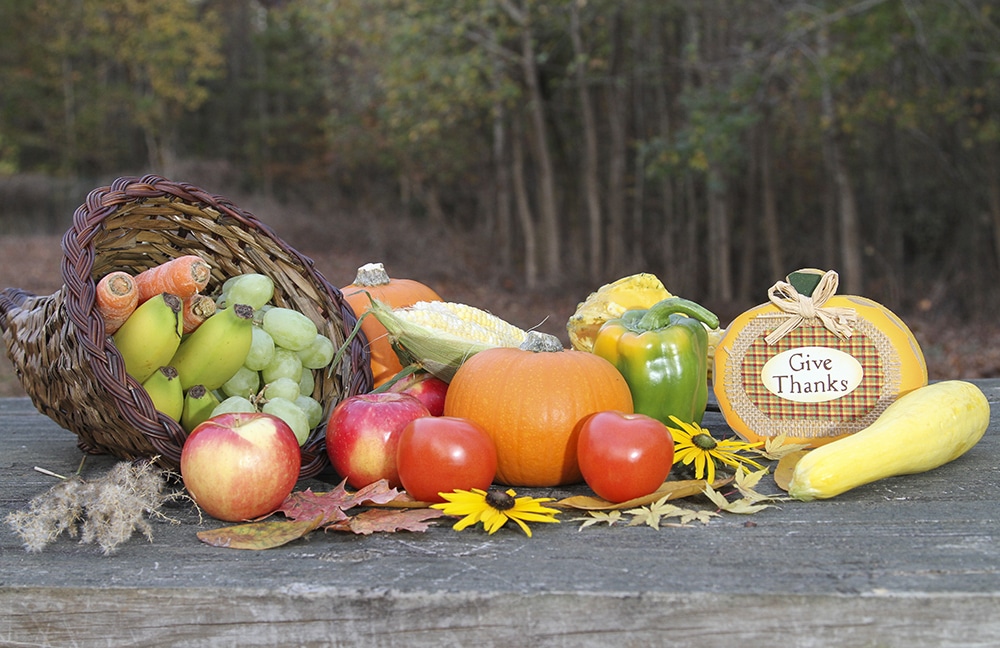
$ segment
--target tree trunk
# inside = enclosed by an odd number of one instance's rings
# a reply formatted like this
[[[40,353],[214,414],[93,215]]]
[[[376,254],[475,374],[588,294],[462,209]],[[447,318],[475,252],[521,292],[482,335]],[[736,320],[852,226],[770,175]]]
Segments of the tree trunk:
[[[992,244],[995,264],[1000,268],[1000,174],[1000,164],[998,164],[998,153],[995,147],[991,147],[987,154],[988,160],[987,167],[989,171],[986,180],[989,211],[992,227]]]
[[[598,148],[596,123],[585,72],[587,55],[582,40],[578,2],[570,2],[570,33],[575,59],[574,74],[577,85],[583,131],[584,151],[581,174],[587,218],[588,244],[588,275],[592,281],[597,281],[601,273],[603,265],[603,250],[602,219],[598,175]]]
[[[728,219],[726,200],[726,183],[721,172],[715,168],[710,168],[707,183],[708,248],[707,253],[709,264],[709,297],[726,302],[732,301],[732,293],[730,250],[730,229]]]
[[[625,216],[626,208],[625,181],[627,153],[625,93],[623,89],[626,85],[622,76],[624,54],[622,40],[622,25],[621,12],[617,11],[612,22],[611,55],[611,64],[606,94],[607,98],[609,142],[608,159],[608,254],[607,265],[616,276],[622,273],[625,266]]]
[[[524,267],[525,285],[528,290],[538,287],[538,273],[536,231],[525,179],[524,162],[524,155],[522,141],[522,130],[516,122],[512,140],[512,181],[517,209],[518,220],[521,226],[524,243]]]
[[[841,254],[840,258],[841,292],[858,295],[863,293],[863,269],[856,199],[853,186],[847,166],[836,120],[835,100],[828,76],[822,72],[821,102],[823,117],[828,126],[824,131],[824,137],[828,139],[830,158],[833,168],[829,170],[833,177],[836,190],[838,211],[837,215]],[[821,65],[825,63],[829,55],[828,34],[824,27],[818,31],[818,51]]]
[[[768,267],[769,277],[776,281],[787,274],[788,269],[784,268],[783,253],[781,245],[782,240],[776,202],[776,193],[773,176],[772,131],[769,110],[765,110],[763,123],[758,130],[760,138],[760,161],[759,161],[762,207],[762,223],[767,249]]]
[[[545,104],[539,83],[537,66],[530,21],[525,10],[515,10],[521,19],[521,65],[528,93],[528,105],[532,126],[531,139],[533,146],[538,175],[537,180],[540,204],[540,223],[544,249],[542,269],[545,282],[551,286],[557,283],[561,268],[561,256],[560,233],[555,183],[555,174],[548,141],[548,129],[545,117]],[[512,9],[511,3],[505,3]]]
[[[511,216],[511,192],[510,163],[508,159],[506,126],[505,121],[507,117],[503,102],[499,101],[495,105],[495,116],[493,124],[493,152],[495,172],[495,229],[498,241],[499,264],[502,269],[509,272],[512,266],[512,248],[513,244]]]
[[[663,277],[664,282],[674,273],[679,261],[677,239],[679,234],[677,223],[676,194],[672,175],[664,172],[660,178],[659,187],[662,220],[661,237],[662,263],[664,268]],[[671,138],[670,104],[668,97],[667,83],[665,71],[669,63],[666,41],[657,21],[653,26],[652,38],[656,52],[655,59],[658,73],[654,83],[654,104],[658,119],[656,138],[666,142]]]

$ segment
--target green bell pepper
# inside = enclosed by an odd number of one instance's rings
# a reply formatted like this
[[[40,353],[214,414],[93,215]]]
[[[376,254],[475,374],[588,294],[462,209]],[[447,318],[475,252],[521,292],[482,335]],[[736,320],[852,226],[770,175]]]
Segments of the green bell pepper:
[[[647,415],[669,425],[671,415],[687,423],[701,423],[707,405],[708,391],[708,337],[706,327],[718,328],[719,318],[700,304],[678,297],[669,297],[646,309],[627,310],[620,318],[609,320],[602,325],[595,340],[593,352],[611,362],[625,378],[632,394],[635,412]]]

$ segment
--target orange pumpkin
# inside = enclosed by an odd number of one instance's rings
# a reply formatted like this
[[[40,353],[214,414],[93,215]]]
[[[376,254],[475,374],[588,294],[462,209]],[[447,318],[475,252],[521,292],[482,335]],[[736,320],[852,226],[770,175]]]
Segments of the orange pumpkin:
[[[359,268],[355,282],[341,289],[343,296],[359,318],[369,309],[374,298],[396,308],[410,306],[420,301],[440,301],[441,297],[431,288],[415,280],[390,278],[381,263],[369,263]],[[362,320],[361,329],[369,343],[370,361],[373,377],[373,387],[377,387],[386,382],[398,373],[402,367],[390,342],[386,328],[372,315]]]
[[[480,425],[494,441],[498,455],[497,482],[512,486],[543,487],[575,483],[582,480],[576,456],[576,447],[580,420],[597,411],[614,410],[632,413],[633,404],[628,385],[615,367],[605,359],[587,352],[563,349],[559,339],[532,331],[531,338],[546,338],[550,350],[533,351],[522,348],[494,348],[480,351],[462,364],[451,381],[445,403],[445,415],[470,419]]]

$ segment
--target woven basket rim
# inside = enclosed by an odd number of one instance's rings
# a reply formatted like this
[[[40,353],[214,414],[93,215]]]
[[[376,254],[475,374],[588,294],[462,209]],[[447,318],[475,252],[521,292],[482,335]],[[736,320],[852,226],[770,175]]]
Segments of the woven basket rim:
[[[108,185],[93,189],[74,213],[72,225],[61,238],[62,308],[76,333],[76,339],[98,383],[97,387],[103,390],[121,417],[156,450],[159,462],[169,467],[179,467],[180,451],[187,434],[176,421],[156,411],[149,396],[133,378],[125,373],[124,362],[110,337],[105,334],[103,319],[94,314],[96,281],[92,274],[97,255],[94,248],[95,238],[104,235],[105,221],[121,215],[123,210],[150,204],[164,204],[195,212],[213,225],[226,219],[228,234],[265,243],[292,262],[294,269],[302,273],[301,277],[279,277],[292,285],[306,285],[316,291],[317,309],[331,313],[330,326],[337,326],[343,342],[358,321],[341,292],[316,269],[311,259],[291,247],[263,222],[228,199],[186,182],[174,182],[157,175],[123,176]],[[335,372],[340,398],[371,391],[372,381],[366,340],[359,330]],[[318,474],[327,464],[324,420],[311,434],[303,449],[302,478]],[[13,289],[5,292],[3,308],[10,308],[10,302],[25,303],[31,294]],[[178,220],[193,228],[191,222],[178,215]],[[308,297],[288,294],[289,299]],[[213,237],[201,232],[206,240]]]

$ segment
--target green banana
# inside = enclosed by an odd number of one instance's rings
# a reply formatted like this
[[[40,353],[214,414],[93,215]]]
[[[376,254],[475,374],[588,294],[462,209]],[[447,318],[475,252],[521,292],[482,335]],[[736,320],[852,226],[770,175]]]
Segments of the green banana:
[[[183,411],[184,401],[184,393],[180,385],[179,375],[173,366],[162,366],[141,384],[153,402],[155,408],[160,412],[168,416],[176,421],[180,420]]]
[[[183,408],[180,421],[182,428],[189,433],[198,425],[209,418],[212,412],[220,401],[213,392],[198,384],[191,387],[185,392]]]
[[[126,372],[141,383],[150,377],[159,367],[170,365],[170,360],[179,347],[183,331],[183,322],[181,314],[181,299],[166,292],[149,299],[138,306],[119,329],[112,336],[115,345],[124,360]]]
[[[234,304],[216,312],[183,340],[168,364],[176,368],[180,376],[182,388],[186,390],[200,383],[208,390],[214,390],[222,386],[243,365],[251,345],[253,308],[242,304]]]

